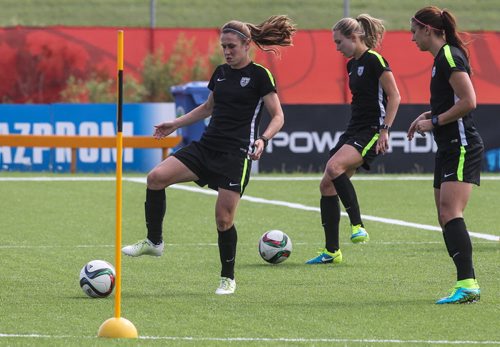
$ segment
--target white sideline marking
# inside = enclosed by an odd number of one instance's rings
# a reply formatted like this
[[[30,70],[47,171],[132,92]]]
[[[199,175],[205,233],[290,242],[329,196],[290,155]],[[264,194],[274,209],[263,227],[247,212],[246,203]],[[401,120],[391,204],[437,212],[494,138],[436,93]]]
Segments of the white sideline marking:
[[[73,181],[84,180],[93,181],[99,180],[112,181],[116,178],[108,177],[38,177],[18,178],[0,177],[0,181],[23,181],[27,180],[32,181]],[[369,220],[377,222],[414,228],[441,232],[441,228],[436,226],[422,224],[387,218],[366,215],[362,215],[363,219]],[[242,200],[265,204],[273,205],[308,211],[321,212],[318,207],[307,206],[302,204],[276,200],[271,200],[255,197],[247,196],[243,196]],[[200,193],[208,195],[217,195],[217,192],[212,190],[178,184],[170,186],[170,188]],[[469,232],[470,236],[491,241],[500,241],[500,236],[493,235],[475,232]],[[146,183],[146,177],[127,177],[122,180],[139,183]],[[405,177],[410,181],[413,176],[392,177],[392,179],[396,179]],[[488,176],[487,178],[498,180],[500,176]],[[347,216],[346,212],[341,212],[342,216]],[[385,178],[379,176],[377,178]],[[431,179],[427,177],[424,179]]]
[[[117,179],[114,177],[82,177],[84,176],[78,177],[79,176],[75,177],[0,177],[0,181],[114,181]]]
[[[394,219],[366,215],[362,215],[363,219],[387,224],[398,225],[407,227],[441,232],[441,227],[410,222]],[[271,200],[243,195],[242,200],[265,204],[280,206],[296,209],[308,211],[320,212],[320,208],[308,206],[302,204],[276,200]],[[216,191],[201,188],[176,184],[169,187],[170,188],[200,193],[210,195],[217,195]],[[491,241],[500,241],[500,236],[493,235],[469,231],[470,236]],[[348,215],[344,212],[340,212],[342,216],[346,217]]]
[[[94,249],[99,248],[115,248],[114,244],[105,245],[101,244],[92,245],[87,245],[24,245],[0,245],[0,250],[3,249],[53,249],[57,248],[61,249],[68,248],[90,248]],[[437,244],[441,245],[443,241],[375,241],[371,240],[370,245],[424,245]],[[184,247],[188,246],[195,247],[217,247],[218,243],[181,243],[177,244],[171,243],[165,243],[165,247]],[[316,245],[316,243],[298,242],[293,242],[294,246],[299,245],[303,246]],[[477,241],[473,244],[490,244],[490,242],[484,241]],[[342,245],[348,245],[353,244],[350,242],[341,242]],[[239,245],[245,245],[246,243],[242,242],[238,242]]]
[[[308,343],[368,343],[413,344],[436,344],[459,345],[499,345],[500,341],[485,341],[469,340],[465,341],[455,340],[411,340],[389,339],[355,339],[333,338],[257,338],[245,337],[221,338],[178,336],[139,336],[138,339],[145,340],[159,340],[182,341],[210,341],[233,342],[285,342]],[[96,336],[82,336],[60,335],[36,334],[6,334],[0,333],[0,338],[30,338],[35,339],[39,338],[58,339],[74,339],[79,338],[92,339],[96,339]]]
[[[0,177],[0,181],[114,181],[116,177],[94,177],[79,176],[75,177]],[[367,181],[432,181],[433,177],[431,176],[398,176],[390,177],[392,176],[362,175],[351,177],[352,180]],[[280,177],[255,175],[251,177],[251,180],[260,181],[317,181],[321,180],[321,176],[304,176]],[[481,177],[481,180],[489,180],[496,181],[500,180],[500,175],[496,176],[485,176]],[[124,177],[123,180],[133,181],[136,179]],[[139,180],[143,180],[140,182],[145,182],[145,178],[136,178]]]
[[[352,180],[367,181],[433,181],[433,176],[430,175],[426,176],[393,176],[395,177],[387,176],[365,175],[358,175],[351,178]],[[317,181],[321,180],[322,176],[299,176],[285,177],[263,176],[260,175],[256,176],[251,176],[251,180],[262,181]],[[480,180],[500,180],[500,175],[498,176],[482,176]]]

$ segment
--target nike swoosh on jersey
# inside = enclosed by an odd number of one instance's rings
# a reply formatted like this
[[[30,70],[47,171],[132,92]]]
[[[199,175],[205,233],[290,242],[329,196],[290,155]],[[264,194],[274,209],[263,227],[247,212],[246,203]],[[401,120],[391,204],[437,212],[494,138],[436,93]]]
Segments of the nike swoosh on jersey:
[[[445,174],[444,173],[444,178],[450,177],[451,176],[455,174],[454,171],[453,173]]]
[[[238,186],[241,184],[237,183],[233,183],[231,182],[230,181],[229,186]]]
[[[217,78],[217,81],[220,82],[220,81],[224,81],[227,79],[225,78],[224,78],[220,79],[222,78]]]

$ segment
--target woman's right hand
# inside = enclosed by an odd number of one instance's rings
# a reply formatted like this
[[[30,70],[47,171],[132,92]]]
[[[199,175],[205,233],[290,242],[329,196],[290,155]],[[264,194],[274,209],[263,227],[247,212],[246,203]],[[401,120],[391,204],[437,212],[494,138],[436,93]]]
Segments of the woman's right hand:
[[[413,138],[416,131],[420,134],[420,135],[425,136],[425,134],[417,131],[417,126],[417,125],[419,121],[427,119],[427,115],[430,114],[430,110],[419,115],[411,124],[408,130],[407,135],[408,140],[411,141]]]
[[[155,128],[153,136],[157,139],[159,139],[163,138],[167,136],[176,130],[177,130],[177,128],[174,123],[174,121],[168,121],[154,126]]]

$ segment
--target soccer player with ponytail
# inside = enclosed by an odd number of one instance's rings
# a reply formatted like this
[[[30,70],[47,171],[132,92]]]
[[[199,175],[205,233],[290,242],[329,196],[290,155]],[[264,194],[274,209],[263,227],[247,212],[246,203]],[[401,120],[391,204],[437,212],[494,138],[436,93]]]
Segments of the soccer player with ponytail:
[[[325,248],[320,250],[317,256],[308,260],[306,264],[338,264],[343,260],[339,244],[340,200],[344,206],[351,222],[350,239],[355,244],[369,241],[369,236],[362,221],[356,193],[350,179],[359,167],[370,168],[370,164],[378,154],[387,152],[389,141],[389,130],[395,118],[400,101],[400,96],[395,80],[388,63],[381,55],[374,50],[381,42],[385,29],[381,20],[363,14],[355,18],[343,18],[333,26],[333,39],[338,51],[348,58],[347,71],[349,78],[349,87],[352,93],[351,116],[347,129],[331,152],[320,185],[321,197],[320,201],[321,219],[325,236]]]
[[[237,232],[234,223],[237,206],[248,182],[251,166],[251,160],[259,160],[269,140],[280,130],[284,123],[284,116],[277,92],[274,77],[268,69],[252,61],[249,52],[252,43],[264,51],[278,52],[276,46],[292,46],[292,37],[296,31],[295,26],[287,16],[281,15],[271,17],[259,25],[232,20],[221,27],[220,42],[226,63],[217,67],[213,73],[208,86],[211,92],[205,102],[181,117],[155,126],[154,136],[159,139],[169,135],[177,129],[211,116],[210,123],[199,141],[194,141],[173,154],[159,164],[148,174],[145,207],[147,238],[122,249],[123,254],[135,257],[144,255],[161,256],[164,248],[162,224],[166,209],[166,199],[165,188],[176,183],[193,181],[202,186],[207,185],[218,192],[215,207],[215,222],[217,230],[220,261],[221,265],[220,284],[215,293],[221,295],[234,293],[236,286],[234,273],[237,239]],[[259,125],[264,106],[272,119],[266,128],[259,132]],[[200,258],[200,266],[205,261]]]
[[[408,131],[408,140],[412,139],[416,132],[423,135],[425,132],[432,131],[438,147],[435,159],[434,180],[434,194],[439,222],[442,228],[446,248],[456,267],[457,281],[450,294],[435,303],[440,304],[447,304],[477,302],[480,298],[480,289],[476,279],[473,265],[471,240],[464,221],[463,212],[469,199],[473,184],[480,185],[481,162],[484,149],[483,142],[474,124],[472,112],[476,107],[476,95],[470,78],[471,72],[466,45],[457,30],[456,19],[450,11],[431,6],[420,9],[411,19],[412,39],[421,51],[427,51],[433,55],[434,63],[431,72],[430,90],[431,94],[430,104],[431,110],[421,114],[412,123]]]

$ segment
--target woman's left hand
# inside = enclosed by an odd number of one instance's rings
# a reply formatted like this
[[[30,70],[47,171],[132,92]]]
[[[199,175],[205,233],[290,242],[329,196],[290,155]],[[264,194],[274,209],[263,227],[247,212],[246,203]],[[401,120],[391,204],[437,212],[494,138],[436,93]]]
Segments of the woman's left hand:
[[[252,160],[259,160],[264,150],[264,141],[261,139],[257,139],[254,143],[254,149],[252,153],[249,153],[249,158]]]
[[[380,154],[385,154],[389,147],[389,140],[388,131],[384,130],[383,129],[380,133],[380,135],[377,141],[376,148],[376,154],[382,153]]]
[[[425,120],[420,120],[416,123],[415,128],[416,132],[422,135],[423,134],[426,132],[432,131],[433,127],[431,119],[423,119]]]

